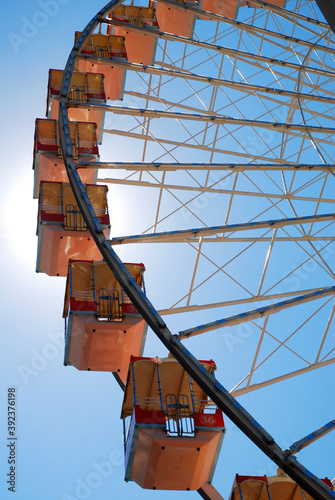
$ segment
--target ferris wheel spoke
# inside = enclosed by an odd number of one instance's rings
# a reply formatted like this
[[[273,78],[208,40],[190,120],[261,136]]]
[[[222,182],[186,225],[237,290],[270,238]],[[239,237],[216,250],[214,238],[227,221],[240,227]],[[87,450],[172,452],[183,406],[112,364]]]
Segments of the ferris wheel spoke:
[[[231,326],[272,314],[276,313],[290,307],[296,306],[296,305],[318,299],[326,296],[335,294],[335,286],[332,286],[294,298],[267,306],[262,307],[255,310],[247,311],[227,318],[223,318],[212,322],[187,329],[179,332],[179,338],[186,338],[206,332],[227,326]]]
[[[327,30],[329,30],[329,24],[325,23],[314,18],[302,15],[297,12],[290,11],[286,9],[270,3],[263,0],[250,0],[250,4],[258,6],[265,8],[269,11],[275,12],[281,16],[289,17],[294,19],[298,19],[309,23],[314,24]]]
[[[220,240],[223,234],[228,233],[232,234],[239,231],[251,230],[263,228],[275,228],[290,225],[326,221],[335,219],[335,213],[331,213],[329,214],[324,214],[274,220],[262,221],[257,221],[249,223],[227,224],[221,226],[209,227],[203,227],[165,232],[144,234],[126,236],[114,237],[109,241],[114,245],[128,243],[139,243],[151,241],[158,241],[162,242],[167,241],[182,241],[186,239],[208,236],[211,235],[220,235]]]
[[[256,303],[271,300],[276,300],[282,298],[291,297],[297,295],[305,294],[315,292],[319,290],[319,288],[314,288],[312,289],[296,290],[292,290],[285,292],[281,291],[277,293],[275,293],[264,295],[241,298],[242,299],[235,299],[218,302],[204,303],[191,304],[188,306],[180,306],[174,305],[168,308],[164,309],[163,308],[159,309],[159,314],[163,316],[186,313],[190,312],[208,310],[210,309],[223,308],[234,306],[239,306],[252,303]]]
[[[223,137],[219,137],[215,145],[210,146],[201,144],[197,145],[191,143],[168,139],[157,135],[154,137],[149,135],[146,139],[148,141],[157,143],[163,145],[170,145],[175,148],[178,147],[201,150],[205,152],[224,154],[229,156],[245,158],[251,161],[257,162],[261,159],[258,154],[252,151],[243,150],[243,148],[239,148],[234,150],[230,149],[223,149],[219,147],[221,141]],[[143,140],[143,135],[137,132],[132,132],[114,129],[105,129],[104,132],[111,135]],[[270,157],[263,154],[261,160],[265,162],[273,162],[282,163],[282,159]],[[295,151],[288,159],[294,166],[295,160],[292,156],[292,155],[297,156]],[[310,147],[310,143],[304,148],[300,145],[299,155],[306,149]],[[299,156],[298,160],[298,165],[301,164],[301,159]],[[325,143],[331,145],[331,141]],[[329,168],[332,169],[332,163]],[[239,147],[239,143],[237,140],[237,144]],[[155,161],[159,160],[155,157]],[[295,135],[291,136],[295,138]]]
[[[188,71],[155,67],[156,66],[147,66],[137,63],[125,62],[117,60],[109,60],[115,66],[125,70],[137,72],[141,72],[148,75],[152,75],[177,78],[205,83],[210,84],[208,85],[224,86],[247,93],[259,92],[270,95],[277,95],[294,98],[305,99],[309,101],[315,101],[325,103],[333,103],[335,98],[331,97],[309,94],[282,89],[278,89],[268,86],[257,85],[250,83],[227,80],[214,77],[197,74]],[[82,58],[90,62],[101,62],[101,58],[93,58],[90,56],[84,56],[83,54]],[[76,103],[72,103],[72,105],[76,105]]]
[[[296,453],[309,445],[314,442],[321,437],[335,429],[335,420],[326,423],[325,425],[314,431],[298,441],[292,444],[289,448],[291,455]]]
[[[162,98],[158,98],[156,95],[148,94],[141,94],[137,92],[125,91],[125,95],[127,96],[146,99],[150,102],[162,104],[168,111],[174,107],[193,113],[200,113],[210,115],[213,111],[214,104],[209,108],[199,108],[188,106],[181,101],[175,102],[166,100]],[[330,109],[328,113],[321,111],[313,110],[309,110],[302,105],[301,108],[304,113],[309,113],[312,118],[327,118],[330,120],[334,120],[334,114]],[[239,104],[247,97],[245,96],[241,97],[232,101],[228,94],[224,93],[229,103],[220,108],[220,114],[223,114],[224,110],[232,105],[237,109]],[[292,106],[291,102],[282,102],[272,98],[268,100],[272,104],[277,103],[277,108],[286,108],[290,109]],[[267,111],[262,116],[270,116],[274,121],[276,117],[273,114],[273,110],[266,106],[266,101],[269,96],[265,96],[263,104]],[[219,92],[223,92],[223,88],[219,88]],[[182,100],[186,101],[187,97]],[[216,90],[214,87],[213,92]]]
[[[293,171],[297,170],[316,171],[325,171],[335,170],[335,164],[314,164],[292,163],[205,163],[161,162],[128,162],[124,161],[116,162],[99,162],[79,161],[76,165],[77,169],[93,168],[101,170],[104,169],[112,170],[110,169],[124,170],[138,172],[147,172],[151,171],[155,172],[164,171],[176,171],[180,170],[185,171],[216,170],[221,171],[276,171]]]
[[[93,108],[99,109],[117,114],[124,115],[155,118],[164,118],[196,121],[214,123],[225,125],[241,125],[253,127],[259,127],[288,134],[292,132],[299,132],[304,133],[304,131],[317,133],[332,134],[335,132],[335,128],[322,126],[304,125],[289,123],[274,123],[258,120],[242,119],[219,115],[193,114],[178,112],[125,107],[111,105],[99,106],[92,105]],[[82,107],[81,103],[74,103],[75,106]],[[330,138],[325,137],[325,140],[330,142]],[[296,135],[303,137],[302,133]],[[322,139],[318,139],[318,142],[322,142]]]
[[[161,188],[160,184],[146,181],[115,178],[97,178],[100,183],[121,184],[132,186]],[[236,194],[240,196],[270,198],[279,200],[278,203],[284,199],[282,195],[275,193],[252,192],[236,190]],[[194,187],[175,184],[164,184],[165,189],[178,190],[191,191],[203,193],[204,189],[200,187]],[[319,198],[318,197],[304,196],[298,196],[294,194],[287,194],[284,198],[296,201],[300,201],[317,202]],[[211,188],[206,188],[205,191],[209,194],[231,194],[230,190]],[[324,203],[329,203],[334,204],[335,202],[332,198],[323,198],[320,200]]]
[[[175,42],[179,42],[188,45],[193,46],[197,49],[201,48],[210,51],[214,51],[222,54],[245,62],[245,63],[254,65],[256,61],[267,64],[276,65],[296,70],[331,78],[334,78],[334,71],[330,69],[320,69],[316,67],[290,62],[289,60],[282,60],[272,57],[268,57],[258,54],[240,50],[235,50],[226,46],[220,46],[214,43],[206,42],[202,42],[201,40],[179,36],[140,26],[134,25],[130,26],[122,22],[114,20],[105,20],[104,22],[107,24],[124,27],[140,33],[150,33],[150,35],[158,39]],[[271,70],[268,66],[266,69]],[[261,65],[260,68],[265,69]]]
[[[250,392],[261,389],[285,380],[288,380],[294,377],[303,375],[312,371],[318,369],[331,365],[335,362],[335,357],[326,361],[320,362],[316,364],[305,367],[273,378],[268,380],[252,384],[250,384],[248,388],[238,388],[238,385],[229,392],[235,397],[237,397]]]

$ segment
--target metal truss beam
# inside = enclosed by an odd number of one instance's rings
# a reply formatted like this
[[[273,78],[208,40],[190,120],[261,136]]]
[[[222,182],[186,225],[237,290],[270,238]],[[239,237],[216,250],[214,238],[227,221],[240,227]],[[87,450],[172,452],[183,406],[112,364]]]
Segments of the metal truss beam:
[[[273,38],[279,39],[288,44],[297,44],[316,50],[320,50],[332,53],[335,53],[335,50],[306,40],[272,31],[253,25],[222,16],[222,15],[212,13],[183,4],[167,0],[159,0],[160,2],[169,6],[185,12],[192,12],[197,16],[225,23],[236,28],[236,29],[244,31],[254,35],[256,34]],[[131,30],[132,26],[128,24],[126,28]],[[304,18],[308,22],[309,18]]]
[[[284,18],[290,17],[294,19],[298,19],[327,29],[329,28],[328,24],[318,20],[285,9],[264,1],[262,0],[249,0],[250,6],[255,5],[259,7],[265,8],[270,11],[277,13],[277,14],[286,17]]]
[[[224,242],[225,244],[230,243],[239,243],[246,242],[244,243],[261,242],[271,242],[274,238],[266,236],[250,237],[231,237],[229,234],[228,236],[216,237],[211,238],[207,237],[203,239],[203,243],[220,243]],[[320,242],[322,241],[327,242],[334,241],[334,236],[313,236],[305,235],[307,236],[296,237],[290,236],[284,237],[280,237],[276,236],[275,242],[301,242],[305,241],[312,242]],[[179,243],[194,243],[198,242],[201,238],[186,238],[183,240],[179,239],[173,240],[172,238],[168,242]],[[137,243],[136,239],[135,241],[128,241],[117,243],[116,244],[131,243]],[[157,243],[162,242],[159,240],[155,240],[149,243]],[[112,245],[116,243],[111,240]]]
[[[178,337],[181,338],[187,338],[227,326],[231,326],[253,320],[259,318],[265,317],[291,307],[318,299],[331,295],[335,295],[335,286],[324,288],[311,293],[292,298],[284,301],[237,314],[232,316],[180,331]]]
[[[154,75],[175,78],[181,78],[192,81],[196,81],[209,84],[207,85],[223,86],[247,93],[263,93],[269,95],[276,95],[303,100],[334,104],[335,99],[333,97],[321,96],[314,94],[309,94],[266,86],[259,85],[243,82],[232,81],[193,73],[187,71],[156,67],[154,66],[147,66],[142,64],[129,62],[120,61],[115,59],[107,59],[85,55],[79,56],[86,61],[97,63],[105,63],[119,67],[125,70],[129,70],[150,75]],[[76,104],[81,106],[81,103],[75,103],[71,102],[71,106]],[[99,109],[99,105],[95,106]],[[89,105],[85,103],[86,107]]]
[[[67,61],[63,76],[60,92],[59,121],[60,144],[69,181],[79,208],[97,246],[106,262],[125,292],[148,324],[159,339],[195,381],[213,401],[260,449],[316,500],[327,500],[335,497],[335,493],[302,465],[294,457],[286,456],[282,449],[276,444],[273,438],[229,393],[199,362],[185,347],[176,336],[172,335],[165,323],[114,251],[110,243],[105,240],[102,228],[95,214],[85,189],[74,164],[67,109],[69,86],[76,58],[85,42],[104,16],[122,1],[112,0],[93,18],[84,30],[75,44]]]
[[[239,237],[223,236],[219,238],[218,237],[212,238],[208,237],[203,240],[204,243],[216,243],[220,242],[229,243],[239,243],[244,242],[248,243],[255,242],[271,242],[273,238],[264,236],[258,237]],[[334,236],[307,236],[295,237],[291,236],[284,237],[280,237],[276,236],[275,242],[298,242],[307,241],[311,242],[316,241],[334,241]],[[199,238],[191,238],[184,240],[170,240],[176,243],[191,242],[195,242],[199,241]]]
[[[160,162],[87,162],[79,161],[76,165],[77,169],[91,168],[100,169],[121,169],[129,171],[149,172],[189,170],[196,171],[208,170],[229,171],[264,171],[268,170],[287,171],[298,171],[303,170],[312,171],[335,171],[335,164],[315,164],[293,163],[263,163],[259,164],[255,163],[186,163]]]
[[[219,226],[195,228],[176,231],[172,231],[146,234],[142,234],[118,237],[114,237],[110,241],[112,245],[128,243],[139,243],[159,241],[161,242],[178,241],[182,241],[186,239],[225,233],[232,233],[240,231],[268,228],[274,228],[283,227],[288,225],[292,225],[335,220],[335,213],[331,213],[329,214],[324,214],[308,216],[262,221],[234,224],[228,224]]]
[[[234,195],[245,196],[254,196],[267,198],[292,200],[299,201],[319,202],[326,203],[335,203],[335,198],[314,198],[306,196],[300,196],[290,193],[284,194],[271,193],[240,191],[236,190]],[[138,180],[111,178],[98,178],[98,182],[108,184],[120,184],[124,185],[144,187],[161,188],[162,184],[158,182],[156,183],[149,182]],[[164,189],[178,190],[191,191],[212,194],[210,193],[215,193],[231,195],[231,190],[225,190],[221,189],[200,187],[168,184],[164,184]]]
[[[169,109],[178,106],[178,110],[182,111],[183,110],[190,112],[197,113],[199,112],[199,107],[191,106],[187,105],[184,99],[178,102],[165,99],[156,95],[156,89],[153,89],[150,84],[148,87],[149,92],[143,93],[133,91],[125,89],[124,94],[125,96],[129,96],[140,99],[144,99],[149,102],[159,103],[160,106],[164,106],[164,108]],[[279,106],[289,114],[293,104],[289,101],[284,101],[278,98],[268,95],[263,95],[263,102],[268,101],[275,105]],[[315,120],[324,118],[325,114],[322,109],[318,110],[314,109],[311,114]],[[201,113],[209,115],[215,113],[213,105],[209,108],[203,107],[201,109]],[[309,111],[305,105],[301,107],[303,113],[308,114]],[[221,108],[221,115],[223,114],[223,110],[227,108],[233,102],[229,100],[230,104]],[[334,97],[335,97],[335,93],[327,89],[328,95]],[[238,109],[239,100],[234,102],[234,107]],[[218,90],[215,86],[211,89],[213,94]],[[333,119],[333,115],[329,113],[326,119]],[[313,88],[309,82],[305,84],[311,88]],[[273,115],[271,110],[267,108],[270,115]],[[149,93],[151,89],[153,93]],[[219,90],[224,93],[222,89]],[[240,99],[243,100],[244,96]]]
[[[251,392],[274,384],[294,377],[299,376],[312,371],[318,369],[328,366],[335,363],[335,357],[327,360],[309,365],[305,368],[290,372],[274,378],[258,383],[252,384],[247,387],[244,387],[240,389],[234,388],[229,392],[235,397],[237,397]]]
[[[292,62],[269,57],[240,50],[232,49],[226,46],[222,46],[215,44],[181,36],[168,33],[153,29],[152,28],[139,26],[114,20],[106,19],[103,23],[119,26],[136,32],[148,34],[157,39],[161,39],[169,41],[178,42],[207,50],[211,50],[238,59],[240,59],[252,65],[254,61],[279,66],[322,76],[334,78],[334,71],[324,70],[314,67],[310,67],[303,64],[292,63]]]
[[[335,134],[335,127],[315,126],[301,124],[285,123],[271,122],[259,120],[241,119],[217,114],[211,115],[198,113],[199,114],[149,109],[123,106],[109,105],[100,105],[76,102],[71,102],[71,106],[82,108],[92,108],[113,113],[119,115],[124,115],[135,116],[145,118],[164,118],[204,122],[214,124],[240,126],[258,127],[271,130],[282,133],[290,134],[292,132],[300,132],[303,134],[310,133]]]
[[[162,309],[158,311],[161,316],[191,312],[216,308],[221,308],[252,303],[278,299],[288,297],[316,292],[320,289],[315,287],[314,289],[298,290],[286,292],[276,293],[265,295],[253,296],[248,298],[242,299],[238,299],[227,301],[214,303],[200,304],[195,304],[181,307],[173,306],[167,309]]]
[[[236,149],[234,150],[229,150],[219,149],[218,147],[200,144],[193,144],[186,142],[179,142],[176,140],[170,140],[163,137],[154,137],[149,134],[145,136],[143,134],[115,129],[104,129],[104,133],[134,139],[144,140],[157,143],[163,146],[164,145],[174,146],[183,148],[196,149],[212,153],[217,153],[236,156],[249,159],[247,161],[259,161],[260,157],[258,155],[250,153],[242,152]],[[280,159],[276,160],[275,158],[269,158],[263,153],[262,158],[263,161],[275,162],[281,165],[282,161]],[[329,139],[328,144],[332,144],[331,138]],[[327,142],[324,139],[323,142]],[[165,150],[164,147],[165,152],[169,152]]]
[[[335,420],[332,420],[303,438],[290,446],[288,451],[290,455],[292,455],[300,451],[328,433],[335,429]]]

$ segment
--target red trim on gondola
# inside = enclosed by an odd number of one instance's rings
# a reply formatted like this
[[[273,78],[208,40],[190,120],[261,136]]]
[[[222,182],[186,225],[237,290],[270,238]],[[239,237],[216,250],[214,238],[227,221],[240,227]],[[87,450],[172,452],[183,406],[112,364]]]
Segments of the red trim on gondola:
[[[134,405],[134,409],[135,421],[137,423],[155,425],[164,425],[166,424],[166,420],[164,412],[160,410],[153,411],[143,410],[138,405]]]
[[[195,427],[220,427],[224,428],[225,426],[222,411],[218,409],[217,409],[215,413],[195,413],[194,416],[194,423]]]
[[[103,215],[105,216],[99,216],[98,219],[101,225],[110,225],[110,219],[108,214]]]
[[[136,307],[131,303],[123,303],[122,306],[122,313],[125,314],[135,314],[139,315],[140,314]]]
[[[38,141],[37,140],[36,149],[38,151],[48,151],[57,152],[58,154],[58,149],[59,149],[57,145],[44,144]]]
[[[268,484],[267,476],[266,475],[262,476],[244,476],[236,474],[235,480],[237,484],[239,484],[245,481],[250,480],[258,480],[263,482],[266,484]]]
[[[98,147],[96,146],[90,148],[86,147],[78,147],[78,153],[81,154],[85,155],[86,154],[91,154],[98,155],[99,153]]]
[[[49,94],[54,96],[58,96],[60,95],[60,91],[61,90],[57,89],[50,87],[49,92]]]
[[[42,210],[40,212],[40,219],[41,221],[52,222],[57,222],[64,223],[64,216],[63,214],[59,214],[47,213],[46,211]]]
[[[70,297],[70,311],[78,311],[93,312],[97,312],[97,306],[95,302],[85,301],[80,301],[73,297]]]
[[[89,99],[93,99],[106,100],[106,94],[104,93],[100,93],[96,94],[92,93],[87,93],[87,98]]]

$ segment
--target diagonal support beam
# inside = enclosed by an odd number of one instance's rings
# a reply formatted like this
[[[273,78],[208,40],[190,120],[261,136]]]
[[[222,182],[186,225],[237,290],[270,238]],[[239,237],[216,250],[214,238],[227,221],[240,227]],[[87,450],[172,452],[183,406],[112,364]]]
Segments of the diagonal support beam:
[[[323,426],[309,434],[300,440],[296,442],[289,447],[288,454],[293,455],[325,435],[331,431],[335,429],[335,420],[332,420]]]
[[[308,373],[312,371],[335,363],[335,358],[331,358],[324,361],[316,363],[309,365],[304,368],[287,373],[271,379],[269,379],[260,383],[256,383],[252,384],[247,387],[237,388],[241,382],[230,391],[233,396],[235,397],[269,386],[288,379]]]
[[[278,89],[273,87],[258,85],[245,82],[240,82],[228,80],[192,73],[187,71],[156,67],[154,66],[148,66],[137,63],[125,62],[113,59],[107,59],[85,55],[82,55],[81,58],[89,62],[112,65],[122,69],[134,71],[150,75],[154,75],[178,78],[205,83],[209,85],[224,86],[248,93],[262,93],[272,95],[276,95],[303,100],[334,104],[335,99],[331,97],[314,94],[307,94],[283,89],[283,88]],[[94,105],[99,109],[104,109],[98,105]],[[71,106],[78,103],[71,101]]]
[[[335,286],[319,289],[318,291],[296,297],[267,306],[262,307],[225,318],[180,331],[178,337],[181,338],[186,338],[224,327],[238,324],[277,313],[285,309],[331,295],[335,294]]]
[[[93,108],[99,110],[111,112],[118,115],[124,115],[135,116],[145,118],[164,118],[195,121],[215,124],[226,125],[258,127],[286,133],[294,132],[311,133],[335,134],[335,127],[316,126],[301,124],[285,123],[271,122],[260,120],[255,120],[236,118],[228,116],[215,114],[216,115],[198,114],[158,110],[152,109],[110,105],[99,105],[91,103],[86,103],[75,101],[70,105],[77,108]]]
[[[295,295],[305,294],[318,291],[318,288],[311,289],[301,290],[296,290],[288,292],[282,293],[284,292],[268,295],[270,294],[259,296],[254,296],[247,298],[225,301],[223,302],[199,304],[194,304],[187,306],[177,307],[171,307],[168,309],[163,309],[159,310],[159,314],[163,316],[174,314],[178,314],[197,311],[218,308],[229,307],[248,303],[261,302],[267,300],[275,300],[286,297],[291,297]],[[333,315],[330,316],[329,326],[331,320]]]
[[[231,171],[253,171],[276,170],[295,171],[299,170],[316,171],[324,171],[335,170],[335,164],[323,164],[285,163],[264,163],[260,164],[240,163],[185,163],[163,162],[97,162],[81,161],[76,164],[77,169],[93,168],[98,169],[121,169],[129,171],[149,172],[179,171],[189,170],[196,171],[204,170]]]
[[[292,11],[286,9],[264,1],[262,0],[251,0],[248,2],[252,5],[250,6],[255,5],[266,9],[286,17],[291,17],[294,19],[299,19],[305,22],[311,23],[324,28],[329,29],[328,25],[322,21],[317,20]],[[330,0],[326,0],[327,3]]]

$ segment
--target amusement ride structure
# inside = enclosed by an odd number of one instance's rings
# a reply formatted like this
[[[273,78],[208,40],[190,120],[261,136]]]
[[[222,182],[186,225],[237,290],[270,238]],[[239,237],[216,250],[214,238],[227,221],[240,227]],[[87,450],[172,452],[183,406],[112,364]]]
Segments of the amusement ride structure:
[[[100,10],[87,26],[74,34],[74,44],[64,70],[49,69],[46,118],[36,118],[34,147],[34,197],[39,199],[37,270],[51,276],[66,276],[64,309],[65,329],[65,363],[79,370],[112,371],[124,394],[121,416],[124,423],[125,481],[133,480],[143,488],[162,490],[196,490],[205,500],[222,498],[211,483],[225,433],[224,414],[280,468],[277,477],[236,475],[230,500],[335,498],[331,480],[318,478],[297,460],[293,454],[335,428],[335,421],[330,421],[284,451],[235,397],[328,366],[334,362],[335,297],[333,259],[335,218],[334,77],[335,38],[314,0],[187,0],[150,2],[144,5],[113,0]],[[217,359],[198,360],[192,353],[192,337],[247,324],[253,336],[248,358],[243,360],[243,373],[230,392],[215,376]],[[148,261],[122,263],[116,252],[121,244],[146,249]],[[148,329],[163,343],[169,354],[164,358],[143,356]],[[154,305],[146,295],[145,274],[157,278]],[[170,331],[165,320],[173,315],[181,319],[179,332]],[[210,341],[214,358],[219,356],[215,341]],[[229,336],[230,347],[244,337]],[[154,288],[148,278],[148,297]]]

